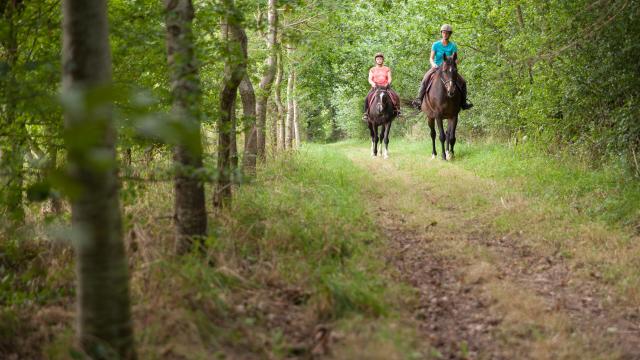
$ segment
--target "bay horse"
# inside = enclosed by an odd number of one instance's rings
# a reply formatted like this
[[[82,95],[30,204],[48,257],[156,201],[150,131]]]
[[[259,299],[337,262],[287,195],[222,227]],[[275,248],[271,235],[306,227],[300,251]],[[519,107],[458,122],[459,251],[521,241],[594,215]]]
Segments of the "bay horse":
[[[443,160],[449,160],[453,159],[456,139],[456,130],[458,119],[458,115],[461,109],[463,98],[461,89],[457,82],[458,76],[456,62],[457,54],[447,57],[445,53],[443,63],[435,72],[431,77],[430,84],[422,101],[421,105],[421,109],[427,116],[432,142],[432,159],[437,156],[435,141],[436,133],[434,123],[437,123],[442,151],[442,156]],[[447,130],[445,135],[443,125],[443,119],[448,119]]]
[[[394,109],[394,105],[388,88],[383,86],[377,86],[373,94],[370,99],[366,100],[370,102],[368,109],[368,118],[367,120],[372,142],[371,149],[371,156],[374,157],[378,155],[378,142],[380,142],[381,148],[382,151],[382,143],[384,142],[383,158],[388,158],[388,151],[389,135],[391,124],[396,115]],[[379,128],[383,126],[382,133]]]

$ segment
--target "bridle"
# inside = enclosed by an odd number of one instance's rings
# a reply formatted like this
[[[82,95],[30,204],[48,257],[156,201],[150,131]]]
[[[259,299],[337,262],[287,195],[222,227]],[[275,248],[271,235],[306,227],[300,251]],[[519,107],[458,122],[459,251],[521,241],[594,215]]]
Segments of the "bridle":
[[[440,68],[441,77],[440,75],[439,79],[447,91],[447,95],[450,97],[454,96],[453,95],[449,95],[449,90],[447,90],[451,87],[447,87],[447,84],[452,83],[450,84],[458,88],[458,85],[456,81],[455,80],[455,76],[452,75],[450,79],[445,81],[443,74],[445,73],[445,70],[441,69]]]
[[[381,96],[380,101],[378,104],[378,109],[377,109],[380,113],[382,110],[383,104],[382,99],[383,101],[383,94],[385,94],[389,97],[390,97],[388,88],[382,87],[376,87],[376,89],[374,93],[374,96],[372,96],[372,99],[376,99],[374,98],[377,97],[379,93],[383,93],[379,95]]]

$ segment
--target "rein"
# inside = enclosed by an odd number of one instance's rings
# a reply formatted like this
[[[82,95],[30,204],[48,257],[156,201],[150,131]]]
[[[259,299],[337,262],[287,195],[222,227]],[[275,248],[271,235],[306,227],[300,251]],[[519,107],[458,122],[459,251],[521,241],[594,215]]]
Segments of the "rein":
[[[440,81],[446,89],[448,83],[453,83],[457,89],[461,92],[462,92],[462,90],[460,86],[457,81],[456,81],[454,76],[449,80],[445,81],[443,78],[442,73],[444,73],[445,72],[441,69],[439,69],[438,72],[441,73],[439,79]],[[436,75],[435,73],[434,76]]]

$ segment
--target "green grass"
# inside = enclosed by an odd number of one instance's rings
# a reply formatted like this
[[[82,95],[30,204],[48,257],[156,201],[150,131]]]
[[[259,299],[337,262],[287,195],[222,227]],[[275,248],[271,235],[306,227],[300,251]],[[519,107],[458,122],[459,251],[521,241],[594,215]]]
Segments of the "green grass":
[[[383,267],[370,255],[379,239],[372,222],[366,213],[359,189],[367,185],[367,174],[354,168],[349,160],[339,153],[320,146],[308,145],[299,154],[290,154],[278,159],[263,170],[255,183],[240,190],[231,211],[235,220],[233,230],[250,229],[249,234],[239,245],[241,257],[255,261],[273,264],[282,277],[293,284],[303,283],[313,286],[315,296],[322,296],[330,305],[325,316],[330,318],[342,316],[351,311],[380,315],[386,312],[384,287],[380,279],[370,275]]]
[[[196,329],[190,336],[199,339],[197,344],[192,344],[189,358],[206,358],[205,354],[220,351],[229,357],[241,357],[251,354],[261,357],[282,358],[290,356],[295,346],[291,331],[307,332],[318,324],[330,324],[335,329],[345,329],[375,323],[368,333],[387,338],[385,349],[391,353],[413,352],[410,331],[401,342],[385,335],[402,303],[410,301],[410,292],[390,279],[382,254],[384,244],[371,217],[367,212],[363,189],[370,185],[370,175],[354,166],[346,156],[329,147],[310,144],[294,153],[286,153],[272,160],[258,172],[258,177],[236,189],[231,207],[213,214],[210,225],[210,235],[207,239],[209,261],[196,254],[169,260],[163,257],[153,264],[146,275],[136,271],[132,274],[135,299],[153,319],[147,322],[142,333],[138,334],[143,356],[159,359],[158,348],[171,348],[178,354],[186,340],[176,339],[168,346],[164,344],[172,327]],[[284,327],[277,319],[283,315],[283,303],[294,323],[305,325],[299,329]],[[151,199],[140,199],[138,203],[154,207],[144,211],[137,209],[135,213],[153,217],[154,208],[164,208]],[[350,352],[362,338],[355,338],[342,344]],[[143,196],[152,197],[166,190],[155,189]],[[176,317],[168,313],[182,313]]]
[[[640,181],[617,164],[601,164],[597,167],[589,166],[568,155],[563,157],[552,156],[539,151],[533,143],[515,147],[493,142],[477,142],[467,143],[459,141],[456,147],[456,157],[454,164],[462,167],[481,177],[500,181],[513,189],[562,207],[572,212],[600,220],[610,225],[629,227],[636,227],[640,232]],[[427,159],[431,152],[431,139],[416,142],[396,141],[391,144],[392,151],[407,153]]]

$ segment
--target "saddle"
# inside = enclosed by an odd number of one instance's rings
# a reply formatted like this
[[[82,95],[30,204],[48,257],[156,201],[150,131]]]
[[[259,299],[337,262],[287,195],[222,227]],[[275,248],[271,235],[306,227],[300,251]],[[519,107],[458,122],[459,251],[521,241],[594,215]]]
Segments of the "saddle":
[[[394,90],[389,87],[386,88],[386,89],[390,96],[394,109],[398,110],[400,105],[400,100],[399,96]],[[373,95],[377,92],[378,88],[375,89],[377,90],[372,92],[368,95],[367,100],[369,107],[371,107],[373,100]],[[379,89],[383,89],[385,88],[381,88]]]

